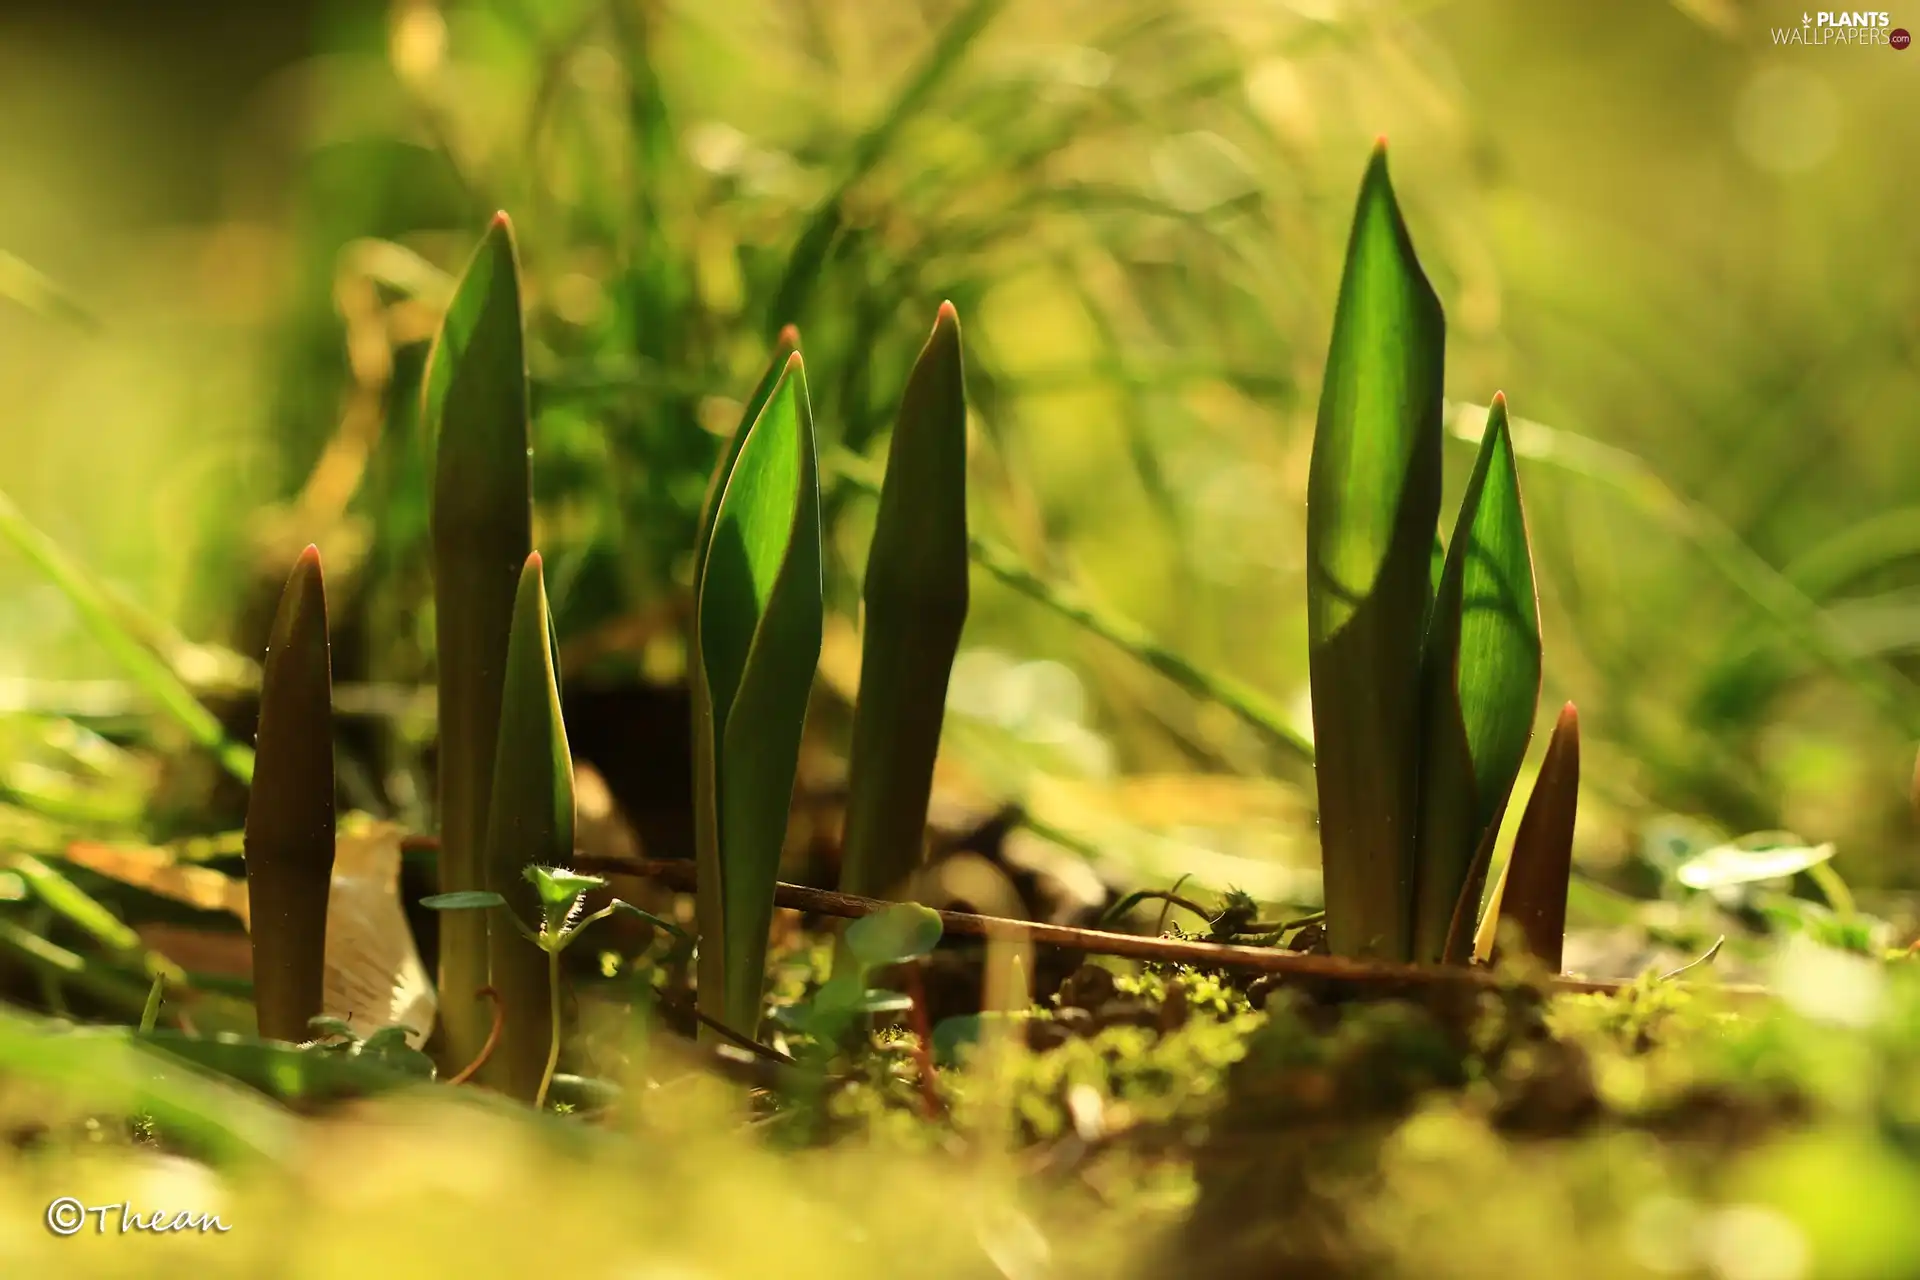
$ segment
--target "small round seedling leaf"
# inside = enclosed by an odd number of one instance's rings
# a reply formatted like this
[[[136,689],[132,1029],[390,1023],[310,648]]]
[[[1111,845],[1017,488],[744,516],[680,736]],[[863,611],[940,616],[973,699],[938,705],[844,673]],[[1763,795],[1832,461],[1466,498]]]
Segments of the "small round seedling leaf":
[[[543,906],[550,909],[559,910],[567,908],[582,895],[607,883],[602,877],[577,873],[564,868],[537,866],[527,866],[524,875],[534,886]]]
[[[1704,890],[1778,879],[1797,874],[1832,858],[1835,852],[1834,844],[1808,845],[1796,835],[1784,832],[1763,832],[1749,835],[1708,849],[1684,862],[1676,871],[1676,879],[1690,889]]]
[[[359,1044],[355,1055],[407,1075],[430,1080],[435,1076],[435,1067],[431,1058],[411,1046],[407,1040],[407,1028],[399,1024],[378,1029]]]
[[[819,988],[805,1008],[804,1021],[838,1017],[853,1012],[861,1001],[864,988],[847,974],[831,978]]]
[[[929,953],[939,941],[942,931],[940,915],[929,908],[913,902],[893,905],[855,921],[846,930],[845,941],[849,950],[860,963],[869,968],[879,968],[919,958]]]
[[[313,1033],[316,1040],[332,1036],[353,1039],[354,1034],[349,1023],[344,1019],[324,1014],[315,1016],[309,1020],[309,1028]]]
[[[505,905],[505,900],[500,894],[489,891],[473,890],[465,890],[432,895],[421,900],[420,905],[428,909],[446,911],[481,909]]]
[[[380,1028],[367,1037],[361,1044],[361,1053],[379,1055],[407,1045],[407,1028],[399,1025],[393,1025]]]

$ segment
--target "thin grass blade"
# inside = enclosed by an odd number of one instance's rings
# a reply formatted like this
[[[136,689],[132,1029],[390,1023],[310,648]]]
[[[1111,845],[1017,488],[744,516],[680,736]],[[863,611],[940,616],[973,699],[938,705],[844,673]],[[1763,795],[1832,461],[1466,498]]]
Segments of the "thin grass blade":
[[[435,342],[425,377],[422,423],[435,440],[432,536],[438,650],[440,889],[449,892],[484,888],[482,861],[489,790],[495,764],[501,693],[517,587],[531,547],[529,408],[518,264],[510,222],[500,214],[465,270]],[[439,986],[445,1057],[457,1070],[478,1056],[491,1026],[491,1009],[478,993],[487,983],[487,919],[480,913],[451,913],[441,923]]]
[[[128,1115],[145,1114],[173,1141],[222,1164],[276,1165],[294,1156],[298,1147],[297,1121],[283,1109],[189,1064],[146,1047],[132,1029],[116,1027],[70,1027],[0,1007],[0,1066],[10,1077],[34,1081],[80,1107]],[[163,1033],[155,1039],[169,1045],[189,1042]]]
[[[323,1012],[327,918],[335,851],[335,779],[327,609],[320,555],[311,545],[300,556],[287,582],[272,629],[263,671],[255,771],[248,804],[244,841],[255,998],[261,1037],[293,1043],[307,1040],[309,1020]]]
[[[1462,504],[1433,611],[1426,656],[1421,813],[1414,905],[1414,959],[1429,962],[1464,960],[1476,919],[1492,843],[1531,736],[1541,681],[1541,645],[1536,588],[1504,398],[1496,395],[1478,458]]]
[[[1383,144],[1374,152],[1357,203],[1334,325],[1309,472],[1307,537],[1310,677],[1329,942],[1334,954],[1404,961],[1409,955],[1413,847],[1417,822],[1422,629],[1429,609],[1431,556],[1441,493],[1441,425],[1444,316],[1424,274],[1392,192]]]
[[[250,781],[254,764],[253,751],[228,739],[217,718],[197,698],[172,667],[127,628],[121,607],[110,592],[23,515],[8,496],[0,492],[0,539],[12,544],[69,601],[83,625],[127,673],[132,682],[185,730],[194,743],[212,754],[230,774],[242,782]]]
[[[850,750],[848,815],[843,843],[842,890],[869,897],[897,893],[919,865],[950,675],[969,607],[969,550],[966,502],[966,408],[960,326],[952,304],[944,304],[908,382],[891,442],[864,584],[865,612],[861,677]]]
[[[25,925],[0,917],[0,955],[58,988],[71,988],[130,1019],[138,1017],[143,1010],[150,982],[92,956],[86,956],[50,942]],[[176,1021],[180,1011],[170,1004],[163,1012],[163,1016]],[[242,1025],[250,1026],[253,1020],[250,1012],[243,1010]]]
[[[970,0],[946,22],[935,41],[886,108],[853,144],[844,169],[826,199],[817,207],[794,244],[768,313],[769,327],[802,320],[833,242],[843,225],[846,201],[853,191],[876,168],[957,69],[991,23],[1006,6],[1008,0]]]
[[[74,293],[12,253],[0,249],[0,297],[44,318],[65,322],[89,333],[96,332],[102,327],[99,317],[80,301]]]
[[[715,990],[702,968],[701,1010],[748,1036],[757,1028],[767,936],[804,720],[822,639],[823,595],[816,445],[802,362],[796,352],[743,444],[718,506],[698,603],[703,694],[714,731],[719,877],[700,884],[702,899],[719,893],[722,910],[721,986]],[[705,934],[700,949],[709,953],[716,940]]]
[[[187,986],[187,973],[163,955],[147,948],[137,932],[107,907],[58,870],[31,854],[17,853],[4,865],[19,875],[38,900],[98,943],[110,956],[168,984],[168,995]]]
[[[533,552],[526,561],[518,589],[501,704],[499,737],[488,824],[485,865],[489,888],[502,896],[517,917],[531,926],[541,918],[541,903],[525,873],[529,866],[561,866],[573,857],[576,806],[573,775],[549,633],[549,611],[540,556]],[[490,928],[489,951],[493,984],[501,995],[505,1020],[500,1044],[482,1069],[482,1078],[521,1100],[532,1101],[539,1090],[551,1038],[551,1004],[546,953],[503,920]]]

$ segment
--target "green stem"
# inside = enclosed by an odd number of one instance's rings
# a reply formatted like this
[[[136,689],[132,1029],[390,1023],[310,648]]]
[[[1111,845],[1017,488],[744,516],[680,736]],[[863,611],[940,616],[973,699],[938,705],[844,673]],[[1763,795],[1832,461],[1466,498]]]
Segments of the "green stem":
[[[156,974],[150,987],[139,1025],[142,1034],[150,1034],[156,1029],[161,1008],[165,985],[164,979]]]
[[[548,967],[550,1010],[550,1050],[535,1102],[535,1111],[543,1111],[553,1081],[556,1075],[561,1043],[560,958],[560,948],[556,946],[548,951]]]

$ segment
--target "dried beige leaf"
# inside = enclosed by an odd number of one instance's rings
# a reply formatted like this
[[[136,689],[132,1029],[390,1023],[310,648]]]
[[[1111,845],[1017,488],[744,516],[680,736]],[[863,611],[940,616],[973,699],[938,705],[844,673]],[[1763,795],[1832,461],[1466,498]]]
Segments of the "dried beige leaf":
[[[389,1024],[406,1026],[410,1045],[420,1048],[432,1028],[437,1010],[436,996],[406,920],[400,898],[401,826],[356,816],[341,822],[329,899],[324,987],[324,1013],[343,1020],[362,1038]],[[80,843],[68,848],[67,859],[95,872],[198,909],[229,912],[250,928],[246,882],[206,867],[183,863],[168,849]]]

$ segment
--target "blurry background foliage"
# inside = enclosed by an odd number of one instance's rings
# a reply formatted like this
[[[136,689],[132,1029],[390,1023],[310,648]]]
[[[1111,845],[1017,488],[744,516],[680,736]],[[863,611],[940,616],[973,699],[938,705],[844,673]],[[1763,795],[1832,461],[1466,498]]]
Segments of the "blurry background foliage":
[[[1449,319],[1448,385],[1469,438],[1496,388],[1509,393],[1543,595],[1548,711],[1577,698],[1589,744],[1581,855],[1591,868],[1633,853],[1651,816],[1688,813],[1733,832],[1782,827],[1838,844],[1850,880],[1919,885],[1905,798],[1920,699],[1920,241],[1910,235],[1920,149],[1920,54],[1773,47],[1766,30],[1799,14],[1719,0],[1609,3],[1153,0],[494,0],[321,7],[219,4],[105,20],[82,4],[0,16],[0,484],[45,532],[179,634],[257,656],[285,565],[308,539],[320,542],[335,595],[335,678],[412,688],[430,679],[424,450],[413,420],[425,347],[456,271],[497,207],[513,212],[528,273],[538,524],[570,685],[677,680],[693,521],[714,456],[783,321],[801,325],[828,471],[830,603],[851,620],[873,503],[833,476],[845,454],[875,458],[935,304],[950,297],[967,323],[975,530],[1199,664],[1259,688],[1304,726],[1303,499],[1311,422],[1354,185],[1375,133],[1391,136],[1396,187]],[[1255,884],[1239,853],[1312,865],[1310,815],[1277,790],[1225,778],[1287,772],[1250,729],[980,574],[948,731],[984,792],[1020,796],[1101,844],[1125,846],[1115,821],[1159,829],[1141,874]],[[74,708],[119,673],[24,561],[0,554],[0,693],[27,763],[75,756],[63,725],[25,713]],[[203,685],[247,679],[220,650],[170,642],[169,656]],[[410,752],[365,792],[421,821]],[[56,811],[17,768],[5,792],[10,823]],[[96,786],[89,821],[120,821],[140,803]],[[1449,452],[1449,507],[1471,463],[1470,441]]]

